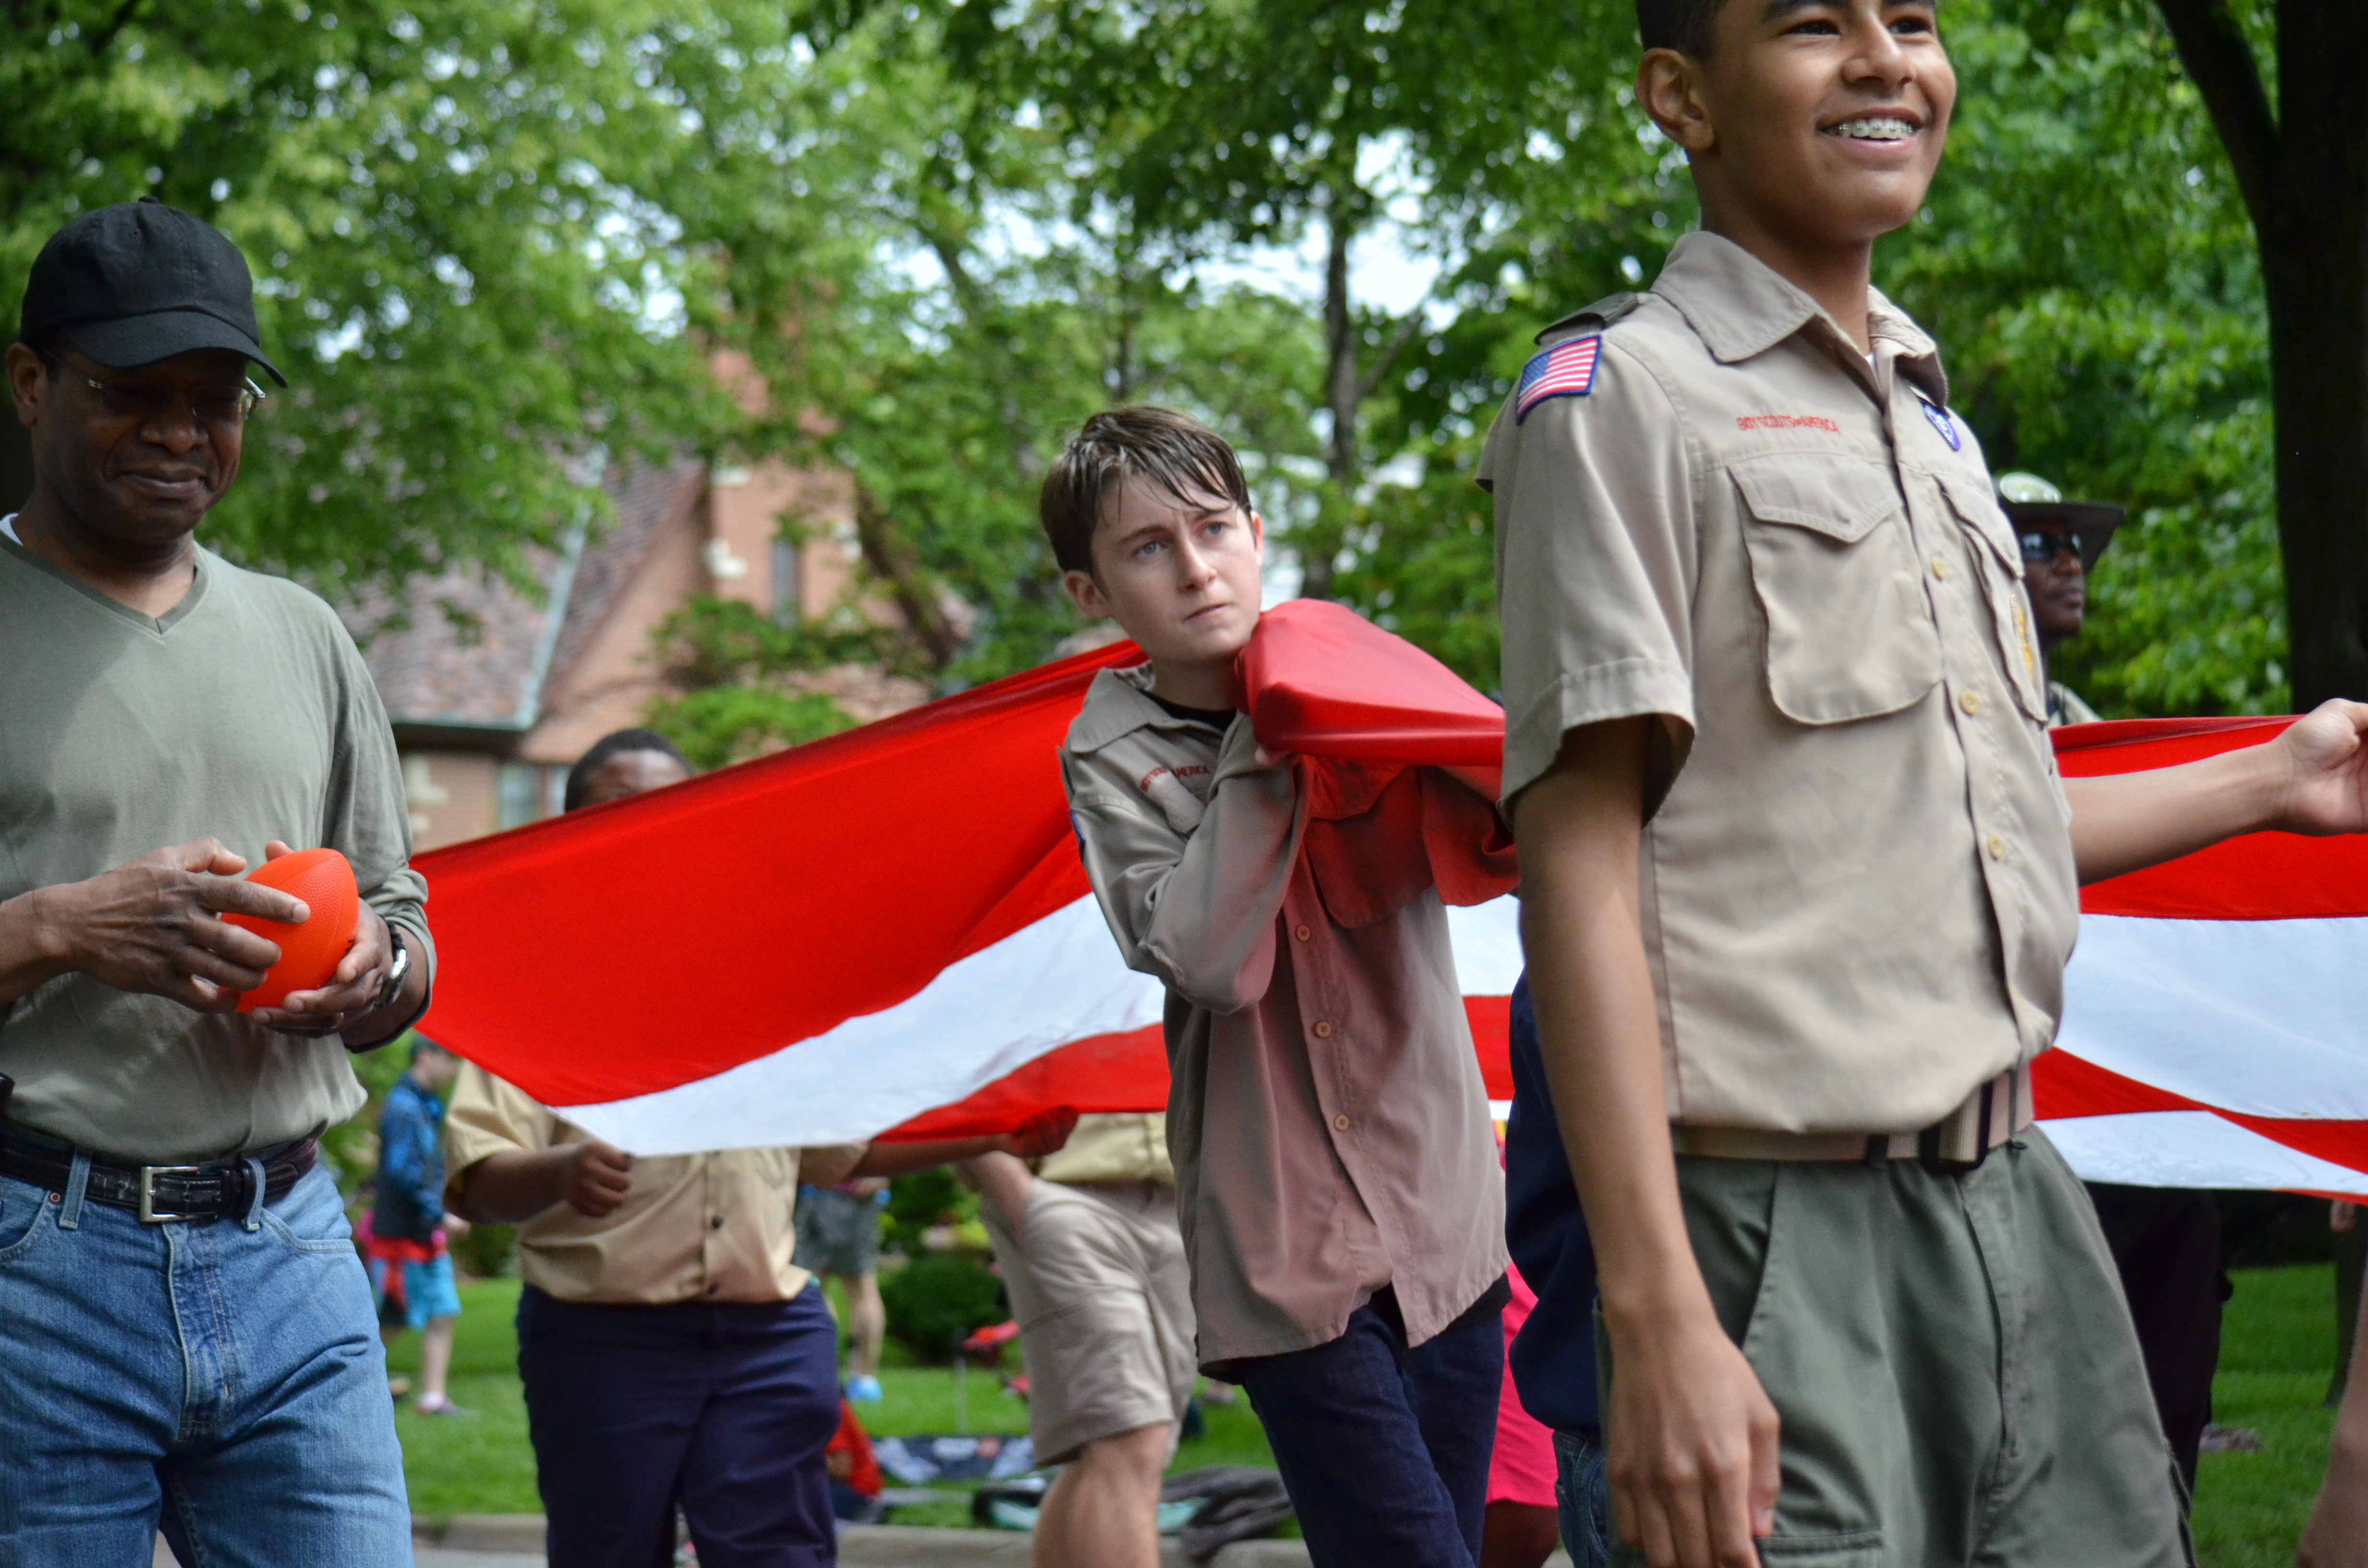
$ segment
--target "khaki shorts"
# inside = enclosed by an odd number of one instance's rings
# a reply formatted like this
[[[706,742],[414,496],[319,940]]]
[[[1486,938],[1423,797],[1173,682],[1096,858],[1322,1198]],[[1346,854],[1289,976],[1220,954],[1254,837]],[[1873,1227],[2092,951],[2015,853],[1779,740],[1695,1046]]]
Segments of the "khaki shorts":
[[[2032,1130],[1965,1175],[1932,1174],[1910,1159],[1883,1165],[1680,1158],[1680,1186],[1692,1244],[1724,1326],[1742,1347],[1781,1415],[1782,1480],[1774,1536],[1762,1543],[1764,1562],[1793,1568],[1920,1568],[1945,1563],[2039,1568],[2193,1568],[2180,1482],[2154,1406],[2133,1324],[2090,1202],[2044,1134]],[[1623,1543],[1612,1562],[1632,1568],[1645,1558]]]
[[[1037,1179],[1033,1183],[1016,1233],[987,1201],[980,1205],[1018,1321],[1030,1390],[1030,1427],[1038,1463],[1064,1464],[1092,1441],[1152,1426],[1176,1426],[1190,1398],[1197,1369],[1189,1271],[1178,1226],[1174,1189],[1153,1183],[1065,1184]]]

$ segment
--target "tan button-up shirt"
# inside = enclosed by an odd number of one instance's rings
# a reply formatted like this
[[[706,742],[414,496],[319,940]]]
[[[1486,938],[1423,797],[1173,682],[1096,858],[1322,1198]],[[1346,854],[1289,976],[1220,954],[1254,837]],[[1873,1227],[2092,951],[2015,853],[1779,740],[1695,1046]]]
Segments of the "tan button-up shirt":
[[[525,1282],[561,1301],[651,1306],[688,1301],[761,1302],[791,1300],[805,1288],[811,1276],[791,1262],[795,1243],[793,1216],[802,1151],[769,1147],[678,1156],[636,1156],[624,1200],[607,1216],[592,1220],[562,1202],[528,1220],[518,1231],[519,1273]],[[448,1206],[456,1202],[461,1173],[493,1153],[582,1142],[591,1135],[555,1116],[510,1085],[464,1062],[453,1086],[445,1125]],[[836,1183],[860,1156],[860,1148],[803,1151],[810,1178]]]
[[[1602,334],[1591,389],[1499,413],[1479,473],[1497,498],[1508,801],[1550,766],[1568,729],[1629,715],[1661,715],[1670,738],[1642,853],[1644,930],[1658,998],[1669,1106],[1679,1123],[1792,1131],[1901,1132],[1935,1122],[1983,1082],[2052,1044],[2078,915],[2067,811],[2044,729],[2047,707],[2017,547],[1970,429],[1946,409],[1947,385],[1931,339],[1878,295],[1872,309],[1873,366],[1808,296],[1725,238],[1701,233],[1680,240],[1652,291],[1551,328],[1543,344]]]
[[[1147,696],[1148,666],[1099,674],[1064,748],[1063,769],[1086,867],[1126,962],[1168,986],[1165,1035],[1172,1073],[1167,1127],[1203,1366],[1306,1348],[1338,1337],[1353,1312],[1385,1284],[1394,1287],[1410,1342],[1427,1341],[1474,1302],[1505,1272],[1502,1180],[1439,895],[1429,888],[1353,927],[1333,919],[1300,847],[1307,813],[1289,765],[1259,767],[1249,720],[1238,715],[1225,733],[1169,715]]]
[[[1176,1179],[1167,1147],[1165,1116],[1155,1114],[1096,1114],[1081,1116],[1065,1146],[1038,1164],[1035,1174],[1041,1178],[1072,1185],[1108,1182],[1146,1182],[1171,1187]]]

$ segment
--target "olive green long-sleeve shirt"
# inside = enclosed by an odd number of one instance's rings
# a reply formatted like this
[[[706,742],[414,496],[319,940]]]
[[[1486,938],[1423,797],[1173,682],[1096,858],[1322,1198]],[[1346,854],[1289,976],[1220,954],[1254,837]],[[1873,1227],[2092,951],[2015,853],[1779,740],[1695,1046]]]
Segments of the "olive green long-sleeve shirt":
[[[293,583],[241,570],[200,547],[191,591],[161,619],[132,611],[0,537],[0,900],[89,878],[147,852],[211,835],[258,866],[268,841],[337,848],[352,864],[366,901],[428,957],[424,881],[408,868],[408,818],[393,733],[365,666],[346,631],[326,604]],[[235,1014],[199,1014],[165,998],[120,993],[83,973],[57,977],[0,1014],[0,1070],[17,1082],[10,1119],[85,1148],[143,1163],[176,1163],[258,1149],[304,1136],[352,1115],[365,1100],[340,1040],[280,1035]]]

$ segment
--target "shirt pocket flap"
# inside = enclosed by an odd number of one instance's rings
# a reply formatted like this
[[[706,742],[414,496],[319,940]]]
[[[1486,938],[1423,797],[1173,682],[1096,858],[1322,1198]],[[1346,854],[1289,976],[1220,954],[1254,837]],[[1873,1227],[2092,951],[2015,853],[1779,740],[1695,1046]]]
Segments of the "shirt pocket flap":
[[[1856,543],[1902,506],[1901,497],[1889,472],[1873,464],[1826,459],[1808,463],[1790,453],[1738,460],[1729,467],[1749,513],[1757,519],[1810,529],[1843,543]]]
[[[1818,725],[1850,722],[1903,710],[1920,701],[1942,678],[1940,636],[1910,543],[1903,497],[1888,467],[1827,453],[1742,459],[1729,468],[1746,505],[1743,532],[1753,584],[1764,617],[1769,695],[1777,710],[1798,723]]]
[[[2019,581],[2024,577],[2025,566],[2021,557],[2020,540],[1984,483],[1958,474],[1938,475],[1941,488],[1963,525],[1985,542],[2006,574]]]

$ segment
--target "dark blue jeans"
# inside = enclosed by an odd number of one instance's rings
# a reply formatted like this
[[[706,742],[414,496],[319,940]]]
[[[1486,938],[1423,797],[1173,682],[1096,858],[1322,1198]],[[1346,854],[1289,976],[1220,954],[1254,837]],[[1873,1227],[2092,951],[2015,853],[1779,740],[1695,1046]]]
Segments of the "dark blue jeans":
[[[674,1513],[682,1507],[702,1568],[822,1568],[836,1562],[836,1534],[823,1452],[839,1420],[836,1330],[817,1288],[784,1303],[631,1306],[564,1303],[530,1287],[521,1294],[518,1316],[519,1359],[552,1568],[665,1568],[674,1561]]]
[[[1355,1312],[1340,1338],[1304,1351],[1234,1362],[1233,1369],[1265,1426],[1315,1568],[1469,1568],[1479,1557],[1505,1344],[1500,1314],[1487,1312],[1409,1350],[1393,1298],[1385,1293]]]

